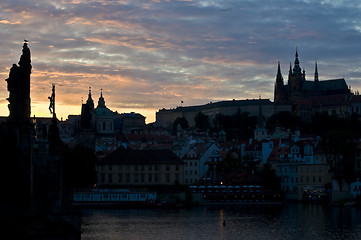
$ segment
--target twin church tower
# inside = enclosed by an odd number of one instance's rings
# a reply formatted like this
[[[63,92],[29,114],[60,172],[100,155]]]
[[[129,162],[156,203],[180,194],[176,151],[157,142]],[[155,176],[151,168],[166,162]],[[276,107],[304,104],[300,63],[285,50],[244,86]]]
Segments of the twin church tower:
[[[285,104],[294,103],[300,100],[311,97],[318,96],[332,95],[339,94],[346,94],[351,93],[346,83],[344,78],[340,79],[336,79],[321,81],[319,81],[318,70],[316,61],[315,67],[314,80],[310,81],[306,80],[305,71],[301,69],[297,50],[296,51],[293,70],[292,68],[292,64],[290,63],[288,78],[288,84],[285,84],[283,77],[281,73],[280,62],[278,62],[278,68],[276,78],[274,93],[274,103]]]

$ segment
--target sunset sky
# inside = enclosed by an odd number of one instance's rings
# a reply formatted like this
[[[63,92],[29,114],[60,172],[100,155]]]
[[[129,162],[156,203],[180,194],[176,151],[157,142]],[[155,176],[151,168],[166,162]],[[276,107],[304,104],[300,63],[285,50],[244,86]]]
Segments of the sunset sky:
[[[145,116],[148,123],[155,121],[155,112],[160,109],[177,107],[184,101],[183,106],[197,105],[217,101],[235,99],[270,98],[273,102],[273,92],[278,60],[280,61],[282,73],[286,81],[290,62],[294,62],[294,54],[297,46],[301,67],[306,69],[306,78],[313,79],[315,61],[317,60],[320,80],[344,77],[353,90],[361,89],[361,2],[353,0],[306,0],[302,1],[290,0],[226,0],[222,1],[210,0],[152,0],[113,0],[0,0],[0,116],[8,116],[6,79],[13,63],[19,62],[24,38],[29,40],[33,68],[31,80],[32,115],[50,117],[48,97],[51,93],[51,84],[56,83],[56,108],[58,117],[66,119],[69,114],[80,114],[82,98],[86,101],[89,86],[92,87],[93,98],[96,106],[102,88],[106,104],[112,111],[125,112],[138,112]]]

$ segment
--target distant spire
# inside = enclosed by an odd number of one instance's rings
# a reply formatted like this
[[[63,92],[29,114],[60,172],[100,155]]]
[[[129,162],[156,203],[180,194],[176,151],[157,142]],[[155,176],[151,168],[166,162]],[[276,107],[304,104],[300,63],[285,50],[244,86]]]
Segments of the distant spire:
[[[283,79],[281,72],[280,65],[280,61],[278,61],[278,68],[276,77],[276,81],[277,83],[282,85],[284,84]]]
[[[88,104],[93,110],[94,108],[94,102],[92,98],[91,89],[90,85],[89,88],[88,98],[86,102],[87,106]]]
[[[314,80],[315,82],[319,82],[318,76],[318,72],[317,61],[315,63],[315,67]]]
[[[105,101],[102,94],[102,90],[101,88],[101,93],[98,103],[98,107],[105,107]]]
[[[290,61],[289,74],[290,76],[292,73],[292,65]]]
[[[298,55],[298,51],[296,46],[296,51],[294,64],[293,73],[296,73],[301,74],[301,70],[302,71],[299,65],[300,61],[299,63]]]
[[[92,99],[91,96],[91,86],[89,86],[88,100],[91,99]]]

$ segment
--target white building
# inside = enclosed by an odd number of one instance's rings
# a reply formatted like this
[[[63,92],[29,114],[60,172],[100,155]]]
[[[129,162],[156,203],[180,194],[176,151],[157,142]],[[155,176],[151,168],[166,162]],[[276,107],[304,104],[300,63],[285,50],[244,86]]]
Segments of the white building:
[[[206,162],[212,162],[212,156],[214,152],[217,148],[216,144],[212,142],[207,143],[198,143],[192,146],[185,156],[182,158],[185,163],[184,168],[184,178],[185,184],[192,184],[197,182],[203,177],[204,177],[208,170],[208,166]]]

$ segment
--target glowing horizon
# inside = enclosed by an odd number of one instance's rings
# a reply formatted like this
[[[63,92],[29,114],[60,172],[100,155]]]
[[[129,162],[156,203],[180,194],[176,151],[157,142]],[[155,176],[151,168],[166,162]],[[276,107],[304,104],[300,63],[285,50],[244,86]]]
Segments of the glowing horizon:
[[[185,106],[199,105],[223,100],[240,99],[256,99],[261,96],[272,100],[278,60],[281,62],[281,69],[286,82],[290,62],[294,62],[294,54],[297,45],[301,68],[305,68],[307,79],[313,79],[314,65],[317,58],[320,81],[344,77],[352,89],[359,89],[361,85],[361,44],[361,20],[359,3],[347,1],[323,1],[277,0],[262,2],[248,0],[210,1],[197,0],[149,1],[128,0],[114,1],[93,0],[89,1],[80,0],[70,1],[40,0],[40,2],[3,0],[0,4],[0,31],[2,43],[0,50],[0,115],[8,116],[6,83],[11,65],[20,59],[23,39],[28,39],[32,57],[31,94],[32,116],[51,116],[48,110],[48,98],[52,83],[56,84],[56,110],[58,118],[66,119],[70,114],[80,114],[82,97],[86,101],[89,85],[92,89],[95,106],[102,88],[108,109],[120,112],[136,112],[145,116],[147,123],[155,121],[155,112],[161,109],[176,108],[183,100]]]

